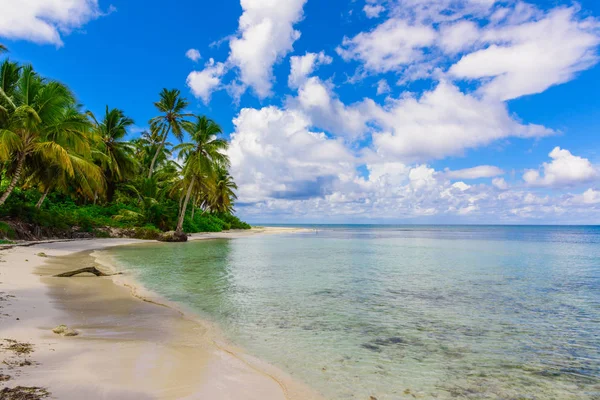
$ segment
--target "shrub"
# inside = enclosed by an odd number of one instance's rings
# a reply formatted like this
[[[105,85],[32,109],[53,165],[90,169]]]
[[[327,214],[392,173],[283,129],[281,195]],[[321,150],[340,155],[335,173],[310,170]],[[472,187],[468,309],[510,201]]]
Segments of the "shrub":
[[[13,239],[17,236],[14,230],[11,226],[4,222],[0,221],[0,238],[9,239]]]
[[[245,222],[242,221],[237,217],[233,215],[224,213],[218,213],[220,214],[215,214],[219,217],[218,218],[227,223],[230,225],[230,229],[251,229],[251,226]]]
[[[145,225],[147,226],[139,227],[135,228],[135,233],[134,237],[137,239],[152,240],[156,240],[160,237],[161,233],[161,231],[155,227],[151,225]]]

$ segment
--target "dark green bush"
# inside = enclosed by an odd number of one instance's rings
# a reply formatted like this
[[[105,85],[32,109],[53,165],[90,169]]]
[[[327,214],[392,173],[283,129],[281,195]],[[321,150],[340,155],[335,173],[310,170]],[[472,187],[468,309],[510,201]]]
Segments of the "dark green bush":
[[[7,239],[14,239],[16,236],[14,229],[11,226],[4,222],[0,221],[0,238]]]
[[[159,238],[161,231],[155,227],[151,225],[147,225],[147,226],[135,228],[135,233],[134,237],[137,239],[151,240],[155,240]]]
[[[224,213],[218,213],[220,214],[215,214],[218,218],[227,223],[230,225],[230,229],[251,229],[250,225],[242,221],[237,217],[233,215]]]
[[[76,203],[71,197],[57,193],[51,193],[47,198],[39,210],[35,206],[41,194],[36,190],[27,190],[15,189],[7,201],[0,209],[0,219],[5,218],[17,219],[27,223],[31,223],[47,228],[66,231],[78,226],[79,231],[93,232],[98,238],[103,234],[97,229],[104,227],[127,228],[139,228],[139,234],[140,238],[154,239],[157,232],[175,230],[177,222],[179,203],[170,199],[161,199],[160,202],[150,198],[139,199],[121,195],[116,196],[117,201],[107,204],[84,204]],[[243,222],[233,215],[196,212],[192,221],[190,211],[182,227],[186,233],[207,232],[218,232],[231,229],[249,229],[250,225]],[[0,237],[9,237],[0,225]]]

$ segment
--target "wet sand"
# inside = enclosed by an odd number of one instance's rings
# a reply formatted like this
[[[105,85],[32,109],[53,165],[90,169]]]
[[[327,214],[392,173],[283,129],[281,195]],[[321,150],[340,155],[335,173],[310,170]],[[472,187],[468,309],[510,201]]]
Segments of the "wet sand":
[[[245,353],[221,338],[217,327],[181,311],[152,294],[144,291],[126,276],[98,277],[82,275],[70,278],[56,278],[51,275],[104,262],[94,258],[94,250],[142,242],[128,239],[96,239],[89,240],[43,244],[0,251],[0,340],[9,339],[34,345],[30,355],[15,355],[3,347],[0,351],[0,368],[0,373],[12,377],[7,381],[0,381],[0,387],[33,386],[46,388],[56,399],[316,399],[320,397],[306,386],[293,380],[283,372]],[[257,234],[270,234],[294,231],[281,228],[264,228],[251,231],[193,235],[192,240],[219,238],[236,238]],[[63,337],[51,331],[61,323],[80,333],[74,337]]]

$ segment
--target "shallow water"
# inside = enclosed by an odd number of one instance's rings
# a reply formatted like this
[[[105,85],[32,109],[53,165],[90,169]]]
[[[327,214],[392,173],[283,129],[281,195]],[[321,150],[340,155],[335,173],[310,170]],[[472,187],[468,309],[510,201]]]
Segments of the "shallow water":
[[[434,227],[320,226],[316,232],[149,246],[129,246],[109,250],[120,266],[134,273],[145,286],[171,300],[187,305],[204,317],[219,323],[227,337],[252,353],[288,371],[332,399],[418,399],[600,399],[600,227]]]

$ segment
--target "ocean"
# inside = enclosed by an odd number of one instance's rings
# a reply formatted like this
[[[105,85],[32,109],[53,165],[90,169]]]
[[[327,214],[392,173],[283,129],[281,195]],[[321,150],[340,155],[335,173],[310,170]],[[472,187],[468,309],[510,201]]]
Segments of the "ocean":
[[[459,399],[600,399],[600,227],[536,226],[414,226],[318,225],[303,233],[252,236],[233,240],[210,240],[185,243],[125,246],[107,251],[119,267],[133,274],[145,287],[219,325],[227,339],[305,382],[330,399]]]

